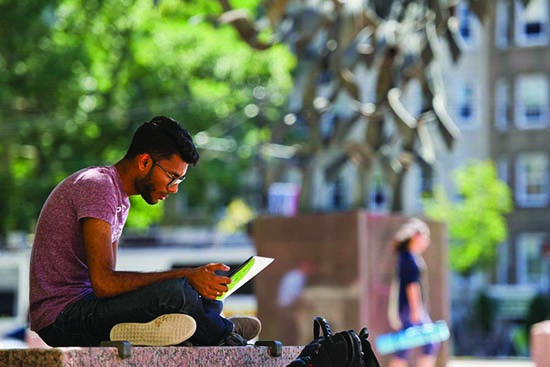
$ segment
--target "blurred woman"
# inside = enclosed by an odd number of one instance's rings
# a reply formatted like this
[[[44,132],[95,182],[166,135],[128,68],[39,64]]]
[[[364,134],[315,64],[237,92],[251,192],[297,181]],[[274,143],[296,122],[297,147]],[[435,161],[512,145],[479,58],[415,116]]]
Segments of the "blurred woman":
[[[430,232],[426,223],[416,218],[411,218],[397,232],[394,237],[394,249],[397,254],[396,279],[398,286],[394,283],[396,292],[395,301],[397,305],[393,307],[397,312],[394,318],[390,317],[390,325],[399,330],[404,330],[416,325],[420,325],[431,322],[426,306],[427,297],[424,296],[428,288],[422,281],[423,275],[426,271],[426,265],[421,254],[430,246]],[[433,367],[435,363],[438,344],[426,344],[421,349],[421,354],[416,363],[416,367]],[[391,358],[389,367],[407,367],[410,350],[403,350],[395,353]]]

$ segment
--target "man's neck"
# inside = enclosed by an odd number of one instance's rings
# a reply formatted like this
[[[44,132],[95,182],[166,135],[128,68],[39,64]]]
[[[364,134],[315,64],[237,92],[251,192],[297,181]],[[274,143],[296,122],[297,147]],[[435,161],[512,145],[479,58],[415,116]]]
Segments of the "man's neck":
[[[114,165],[121,179],[122,184],[125,191],[128,196],[137,195],[138,193],[136,189],[134,184],[135,176],[133,173],[132,162],[126,159],[122,159]]]

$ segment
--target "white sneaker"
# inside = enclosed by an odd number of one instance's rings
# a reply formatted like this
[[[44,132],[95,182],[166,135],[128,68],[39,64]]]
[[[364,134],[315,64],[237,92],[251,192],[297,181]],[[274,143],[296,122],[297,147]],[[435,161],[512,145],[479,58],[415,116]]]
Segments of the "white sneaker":
[[[151,346],[163,346],[176,345],[182,343],[191,337],[196,332],[196,322],[192,317],[182,314],[164,314],[147,323],[123,323],[115,325],[111,330],[110,335],[111,341],[129,341],[132,345]]]

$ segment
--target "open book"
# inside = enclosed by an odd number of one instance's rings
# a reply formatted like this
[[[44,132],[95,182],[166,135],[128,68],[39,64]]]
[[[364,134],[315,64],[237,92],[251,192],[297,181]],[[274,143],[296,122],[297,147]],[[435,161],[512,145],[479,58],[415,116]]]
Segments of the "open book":
[[[268,266],[275,259],[271,258],[258,256],[252,256],[249,258],[238,267],[231,271],[227,276],[231,278],[232,282],[227,285],[228,291],[224,293],[220,296],[216,297],[216,300],[224,300],[230,295],[255,276]]]

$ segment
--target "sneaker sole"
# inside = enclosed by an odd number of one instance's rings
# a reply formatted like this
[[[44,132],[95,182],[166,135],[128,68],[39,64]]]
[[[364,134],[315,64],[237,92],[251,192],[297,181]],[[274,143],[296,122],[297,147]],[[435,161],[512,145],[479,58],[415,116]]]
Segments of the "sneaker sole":
[[[162,315],[151,321],[146,323],[123,323],[115,325],[111,330],[110,335],[111,341],[129,341],[132,345],[153,346],[161,346],[176,345],[182,343],[188,339],[195,333],[196,327],[196,322],[192,317],[182,314],[168,314]]]

